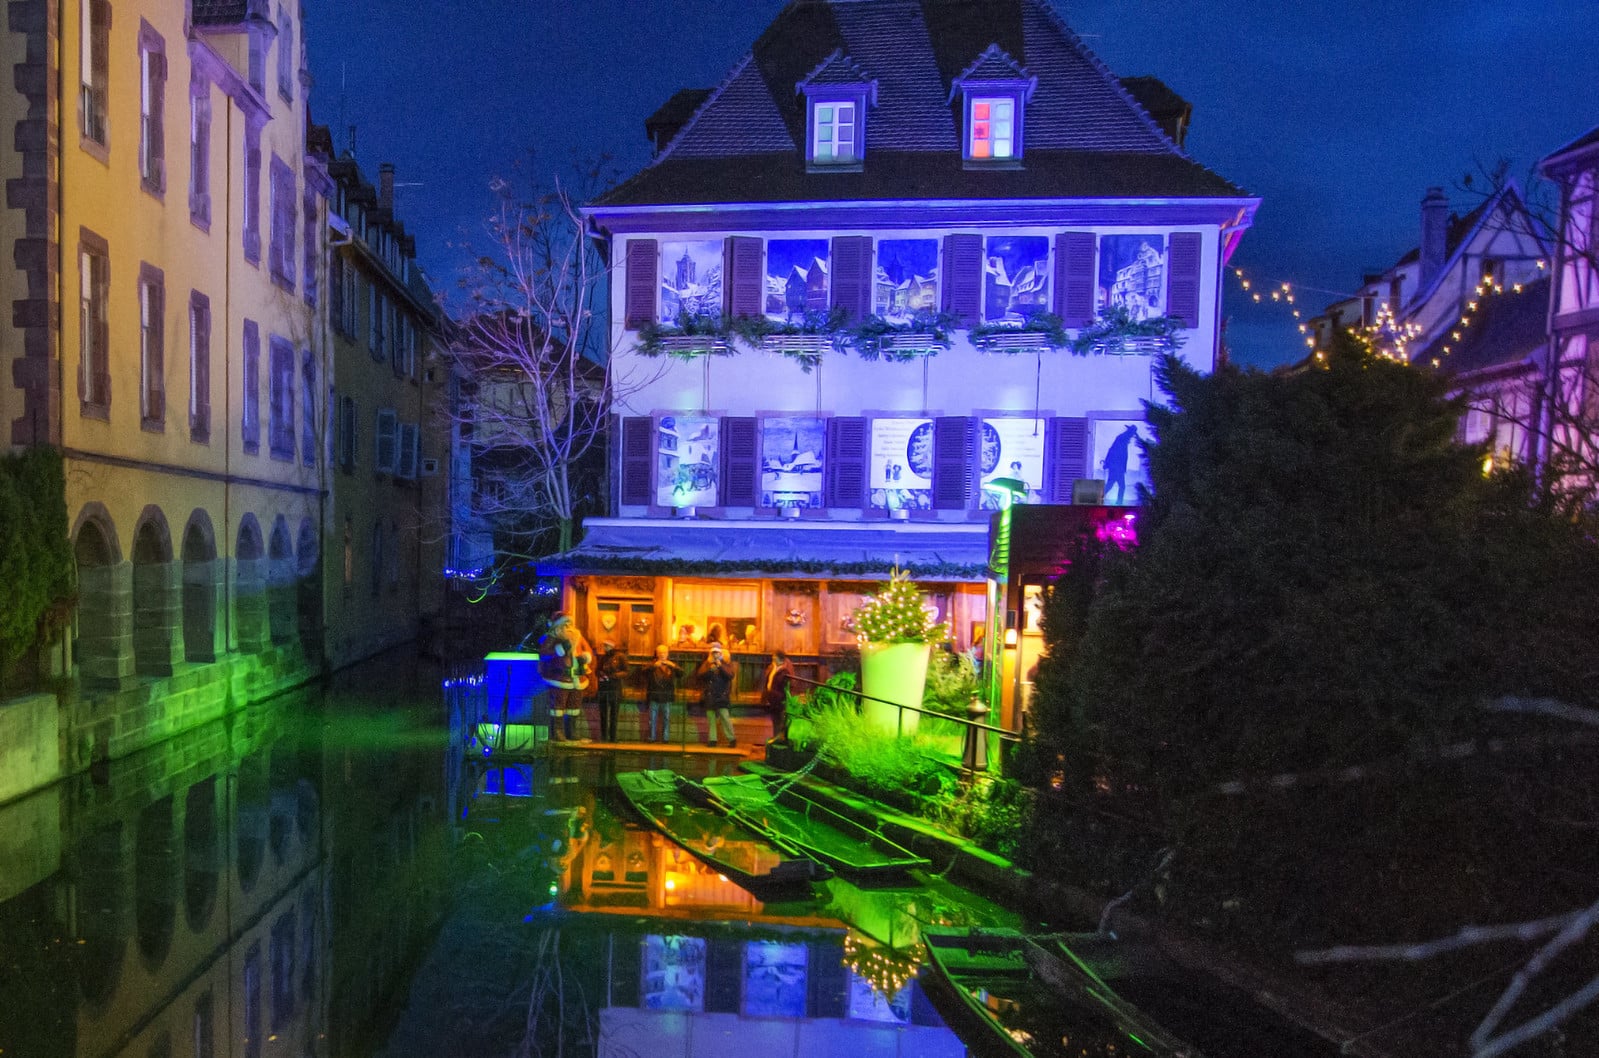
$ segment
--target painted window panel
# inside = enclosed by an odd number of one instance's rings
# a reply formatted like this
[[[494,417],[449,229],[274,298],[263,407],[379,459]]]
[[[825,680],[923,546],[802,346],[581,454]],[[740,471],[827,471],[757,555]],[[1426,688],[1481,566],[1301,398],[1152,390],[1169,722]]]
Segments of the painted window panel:
[[[766,259],[764,309],[766,317],[775,321],[802,323],[808,313],[828,314],[829,301],[830,244],[827,239],[775,239],[768,242]]]
[[[1049,311],[1049,238],[1045,236],[991,236],[985,240],[984,263],[984,319],[988,322],[1020,323],[1036,314]]]
[[[704,1010],[706,955],[706,941],[701,938],[678,936],[647,935],[641,947],[641,975],[640,988],[641,1006],[646,1009],[700,1012]]]
[[[662,262],[660,312],[660,322],[674,324],[680,316],[719,318],[723,312],[723,243],[719,240],[701,240],[692,242],[670,241],[662,242]]]
[[[1148,486],[1149,480],[1143,445],[1153,443],[1152,431],[1141,415],[1130,415],[1124,418],[1096,418],[1091,425],[1093,471],[1104,480],[1104,503],[1111,505],[1135,505],[1140,502],[1138,486]]]
[[[825,432],[825,420],[814,417],[770,417],[762,420],[761,449],[760,506],[766,508],[791,508],[811,509],[823,507]]]
[[[1111,308],[1125,308],[1135,321],[1165,315],[1165,283],[1167,267],[1167,251],[1165,235],[1104,235],[1099,240],[1098,306],[1101,311]]]
[[[1021,502],[1043,503],[1044,461],[1046,427],[1044,419],[1024,418],[995,418],[981,420],[978,450],[980,478],[984,487],[1000,481],[1004,488],[982,488],[981,507],[986,510],[1002,509],[1005,495],[1019,483],[1026,488]]]
[[[870,497],[869,504],[873,508],[889,510],[933,510],[934,421],[929,418],[878,418],[871,421],[871,444],[868,464]]]
[[[806,1011],[808,946],[803,943],[786,944],[770,941],[750,941],[745,944],[744,981],[742,1000],[742,1014],[747,1017],[805,1017]]]
[[[939,241],[935,239],[900,239],[878,241],[874,279],[873,312],[891,323],[906,323],[920,313],[934,313],[938,308]]]
[[[719,419],[711,417],[662,416],[657,431],[657,505],[665,507],[715,506],[717,501],[717,482],[719,462]]]

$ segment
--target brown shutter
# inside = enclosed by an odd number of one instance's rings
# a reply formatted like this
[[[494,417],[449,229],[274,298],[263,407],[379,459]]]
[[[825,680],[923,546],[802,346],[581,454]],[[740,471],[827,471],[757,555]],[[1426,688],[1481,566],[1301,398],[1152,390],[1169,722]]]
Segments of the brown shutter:
[[[972,326],[981,320],[982,270],[982,236],[974,234],[953,234],[945,237],[941,264],[942,310],[957,317],[962,326]]]
[[[1195,328],[1199,325],[1201,264],[1202,258],[1202,235],[1197,232],[1174,232],[1170,237],[1168,264],[1168,295],[1166,315],[1181,319],[1187,328]]]
[[[164,117],[165,87],[167,76],[167,61],[163,52],[151,52],[150,56],[151,78],[150,160],[153,184],[159,189],[164,191],[166,184],[164,157]]]
[[[973,419],[963,416],[945,416],[934,419],[933,484],[933,507],[939,510],[959,510],[969,507],[975,459],[974,446]]]
[[[656,239],[632,239],[627,242],[625,273],[625,328],[635,330],[655,321],[659,279],[658,270],[658,249]]]
[[[208,440],[210,424],[210,370],[211,318],[208,299],[196,291],[192,296],[193,308],[193,322],[196,331],[195,342],[196,347],[194,412],[191,423],[191,432],[196,440]]]
[[[1087,476],[1089,456],[1088,419],[1080,417],[1053,417],[1046,422],[1046,491],[1048,503],[1071,504],[1074,481]]]
[[[95,357],[93,375],[94,401],[109,410],[112,400],[109,366],[110,351],[109,324],[110,260],[108,250],[92,257],[93,269],[97,279],[94,291],[94,301],[96,309]]]
[[[724,272],[729,314],[734,317],[754,318],[762,316],[764,283],[763,255],[764,243],[761,238],[735,236],[727,239],[724,245]]]
[[[873,239],[869,236],[841,236],[831,239],[829,282],[832,308],[843,310],[848,320],[858,320],[870,315],[872,307],[872,267]]]
[[[827,425],[827,447],[824,466],[825,498],[829,508],[861,508],[866,504],[867,419],[860,417],[837,416],[829,419]]]
[[[1055,283],[1058,301],[1058,312],[1067,328],[1081,328],[1092,323],[1096,315],[1095,294],[1096,235],[1092,232],[1064,232],[1056,236],[1056,268]]]
[[[721,472],[722,493],[719,505],[726,507],[753,507],[757,501],[756,486],[758,471],[758,420],[754,417],[723,417],[720,424]]]
[[[108,105],[109,63],[110,34],[112,11],[109,0],[90,0],[91,38],[92,57],[91,90],[102,120],[109,126]],[[109,140],[109,130],[105,138]]]
[[[149,294],[151,305],[151,372],[149,401],[151,421],[160,422],[164,420],[165,406],[164,322],[165,318],[164,285],[159,280],[149,283]]]
[[[649,416],[631,416],[622,418],[621,471],[620,504],[632,506],[648,506],[652,500],[651,494],[654,434],[654,419]]]

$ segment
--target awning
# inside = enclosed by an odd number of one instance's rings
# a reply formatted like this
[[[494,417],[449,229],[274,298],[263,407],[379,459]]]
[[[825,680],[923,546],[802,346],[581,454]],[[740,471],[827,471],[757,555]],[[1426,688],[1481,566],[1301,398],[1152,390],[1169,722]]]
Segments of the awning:
[[[605,518],[585,521],[583,542],[571,550],[539,561],[539,574],[618,574],[688,576],[753,576],[804,579],[884,577],[897,565],[921,581],[973,582],[985,579],[988,550],[988,525],[981,523],[882,522],[870,523],[779,519],[758,521]]]

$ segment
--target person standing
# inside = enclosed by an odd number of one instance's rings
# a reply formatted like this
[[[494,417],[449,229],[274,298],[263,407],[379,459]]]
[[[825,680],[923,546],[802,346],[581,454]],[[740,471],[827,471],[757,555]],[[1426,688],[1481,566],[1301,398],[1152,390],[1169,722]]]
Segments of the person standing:
[[[617,724],[623,686],[629,671],[629,664],[625,653],[617,649],[614,642],[608,640],[602,643],[602,649],[596,667],[598,709],[600,716],[601,740],[613,743],[617,741]]]
[[[665,644],[656,646],[655,659],[645,673],[649,728],[645,741],[667,742],[669,738],[670,720],[676,694],[676,678],[682,674],[682,669],[669,659],[669,647]]]
[[[575,718],[581,715],[583,689],[587,681],[587,673],[593,662],[593,651],[576,627],[570,614],[563,611],[554,614],[549,630],[539,642],[541,675],[550,686],[550,741],[576,740]]]
[[[721,643],[711,644],[709,653],[696,672],[702,687],[702,703],[707,714],[708,732],[708,745],[714,747],[718,745],[718,722],[721,723],[728,747],[736,747],[735,732],[730,714],[731,692],[736,670],[732,662],[726,658]]]
[[[787,740],[788,726],[786,707],[790,684],[795,674],[794,666],[785,651],[775,650],[763,681],[762,700],[770,715],[773,727],[773,741]]]

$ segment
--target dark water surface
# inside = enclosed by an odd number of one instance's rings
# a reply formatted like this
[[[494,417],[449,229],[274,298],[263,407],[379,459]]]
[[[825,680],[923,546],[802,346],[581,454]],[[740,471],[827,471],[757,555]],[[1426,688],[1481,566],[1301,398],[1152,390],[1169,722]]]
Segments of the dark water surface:
[[[728,758],[578,751],[510,764],[466,751],[473,689],[443,689],[439,670],[402,655],[345,671],[329,685],[277,698],[0,809],[0,1058],[413,1058],[525,1056],[901,1056],[960,1057],[967,1051],[922,992],[922,926],[1021,926],[1017,916],[928,872],[889,888],[864,888],[833,878],[802,898],[764,904],[635,820],[615,790],[618,771],[669,766],[699,777],[734,770]],[[1250,1046],[1237,1054],[1311,1053]]]

